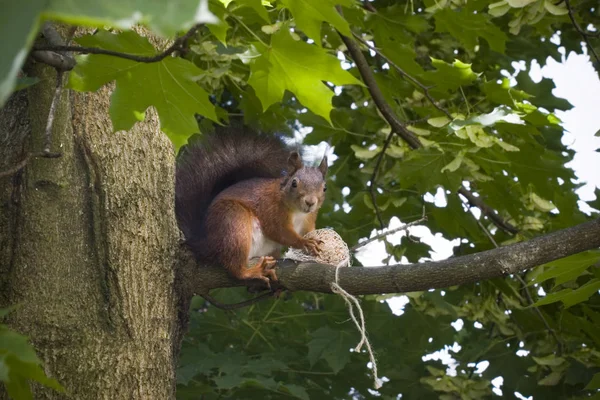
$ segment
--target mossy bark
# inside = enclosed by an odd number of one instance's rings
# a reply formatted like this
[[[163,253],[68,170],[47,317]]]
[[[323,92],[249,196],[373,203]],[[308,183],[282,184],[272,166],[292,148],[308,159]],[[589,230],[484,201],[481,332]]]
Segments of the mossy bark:
[[[0,306],[19,304],[8,320],[11,327],[28,336],[44,362],[46,372],[66,387],[66,395],[36,387],[36,398],[110,399],[174,399],[176,354],[180,335],[178,319],[179,300],[174,289],[174,268],[179,235],[174,217],[174,151],[168,139],[161,132],[156,113],[149,111],[144,122],[137,123],[129,132],[113,132],[109,114],[111,87],[106,87],[95,93],[80,94],[64,89],[54,121],[51,150],[63,154],[59,159],[32,158],[22,171],[0,180]],[[0,112],[0,172],[14,166],[28,153],[42,151],[44,132],[57,74],[50,68],[38,66],[33,69],[42,81],[27,90],[16,93]]]

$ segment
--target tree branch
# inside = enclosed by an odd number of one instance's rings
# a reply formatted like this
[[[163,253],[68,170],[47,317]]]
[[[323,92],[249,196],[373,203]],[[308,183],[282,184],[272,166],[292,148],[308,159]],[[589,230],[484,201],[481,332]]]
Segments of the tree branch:
[[[424,93],[426,97],[434,107],[444,114],[451,120],[453,119],[452,115],[445,109],[438,104],[432,96],[429,91],[430,88],[426,86],[405,71],[384,54],[375,46],[371,46],[363,39],[353,32],[353,36],[360,42],[364,45],[371,50],[375,52],[381,57],[390,65],[396,69],[400,74],[416,86],[420,88]]]
[[[74,58],[67,54],[62,54],[52,51],[44,51],[41,50],[37,51],[32,51],[31,56],[37,61],[53,67],[59,72],[72,70],[75,66],[76,62]],[[41,30],[44,37],[51,46],[60,46],[64,45],[63,39],[53,26],[51,22],[46,21]]]
[[[582,37],[586,43],[589,50],[596,60],[596,65],[597,71],[600,75],[600,58],[593,47],[590,42],[590,37],[595,37],[596,35],[587,32],[583,30],[575,18],[574,12],[569,0],[565,0],[565,4],[567,8],[569,17],[574,27]]]
[[[457,193],[465,197],[471,206],[479,208],[483,214],[489,218],[496,226],[510,233],[514,234],[518,233],[518,229],[511,224],[505,221],[490,207],[478,197],[477,197],[463,186],[460,187]]]
[[[423,147],[418,137],[413,133],[407,129],[403,123],[399,121],[390,105],[387,102],[376,81],[368,63],[357,43],[353,39],[340,34],[340,35],[357,67],[361,76],[366,84],[375,104],[392,129],[406,141],[412,149],[417,149]],[[479,208],[495,225],[504,230],[513,234],[519,232],[516,228],[504,220],[490,207],[470,192],[463,185],[457,192],[466,197],[470,204]]]
[[[384,229],[385,227],[379,208],[376,201],[376,189],[377,191],[376,179],[383,159],[386,151],[390,144],[395,132],[391,130],[386,139],[376,162],[376,164],[370,180],[370,192],[371,198],[376,214],[376,216],[380,225],[381,229]]]
[[[576,226],[537,237],[531,240],[478,253],[439,261],[415,264],[374,267],[353,267],[339,269],[339,284],[348,292],[355,295],[408,292],[447,287],[480,281],[517,273],[548,262],[592,249],[600,247],[600,218]],[[331,283],[335,278],[335,266],[311,263],[297,263],[287,260],[278,262],[277,273],[280,287],[295,291],[307,291],[331,293]],[[217,266],[199,267],[193,262],[187,262],[181,272],[189,293],[205,293],[214,288],[245,286],[244,282],[235,280],[228,275],[225,269]]]
[[[144,63],[148,63],[159,62],[176,51],[184,49],[186,41],[194,35],[201,25],[202,24],[196,24],[182,36],[177,38],[170,47],[164,51],[153,56],[144,56],[120,52],[99,48],[78,46],[56,45],[40,45],[32,47],[34,51],[77,52],[83,54],[93,54],[108,55]]]
[[[425,207],[423,207],[423,213],[421,218],[412,222],[408,223],[396,228],[386,231],[380,234],[368,239],[358,243],[350,248],[350,252],[354,253],[355,252],[366,245],[372,242],[385,238],[390,235],[403,231],[407,230],[411,227],[419,224],[426,221],[427,217],[425,214]]]

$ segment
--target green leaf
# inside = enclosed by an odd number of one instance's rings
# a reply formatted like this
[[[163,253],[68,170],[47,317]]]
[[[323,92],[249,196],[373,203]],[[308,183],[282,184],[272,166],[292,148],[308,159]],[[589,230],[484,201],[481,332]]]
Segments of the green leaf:
[[[522,8],[534,2],[538,1],[539,0],[507,0],[507,1],[510,6],[510,7],[517,8]]]
[[[303,31],[307,36],[314,40],[317,45],[321,47],[321,26],[323,22],[328,22],[344,35],[350,37],[352,36],[348,23],[337,11],[334,7],[338,4],[345,5],[352,5],[352,2],[347,0],[322,0],[318,1],[310,0],[282,0],[282,4],[290,10],[294,17],[297,27]]]
[[[311,366],[314,366],[319,359],[324,359],[332,369],[334,373],[338,373],[350,360],[350,349],[352,345],[349,343],[347,335],[343,331],[337,330],[333,330],[328,327],[322,327],[312,333],[312,340],[307,345],[309,349],[307,356]]]
[[[0,352],[7,351],[19,360],[25,363],[40,364],[41,362],[37,356],[34,349],[28,342],[27,337],[6,328],[0,325],[0,343],[2,347],[0,347]]]
[[[594,279],[575,290],[569,289],[565,289],[558,292],[548,294],[547,296],[542,299],[537,301],[533,306],[537,306],[549,304],[559,301],[563,302],[564,306],[567,308],[587,300],[591,296],[597,293],[600,289],[600,279]]]
[[[468,51],[472,52],[478,44],[477,38],[482,38],[486,40],[492,50],[500,53],[504,53],[506,44],[508,37],[499,27],[492,23],[490,17],[483,13],[479,13],[475,14],[466,10],[457,11],[453,11],[449,9],[444,9],[435,13],[434,16],[436,23],[436,32],[447,32],[454,37],[461,41]]]
[[[455,155],[449,152],[441,152],[434,148],[421,148],[410,152],[405,159],[401,162],[398,176],[403,187],[410,187],[415,185],[421,190],[431,190],[439,184],[450,190],[456,190],[460,184],[460,176],[454,173],[448,172],[442,169],[455,159]]]
[[[47,377],[41,367],[41,361],[37,356],[34,349],[29,343],[27,337],[8,329],[4,325],[0,325],[0,378],[4,383],[9,396],[16,399],[31,399],[32,397],[28,381],[32,380],[63,393],[64,389],[56,380]]]
[[[538,384],[544,386],[556,386],[560,381],[564,375],[564,372],[560,371],[554,371],[549,374],[543,378],[538,381]]]
[[[437,69],[434,71],[427,71],[424,75],[427,80],[436,84],[435,90],[445,91],[458,89],[461,86],[465,86],[470,84],[477,79],[477,74],[475,74],[471,68],[471,64],[466,64],[458,60],[456,60],[451,64],[444,62],[444,61],[432,58],[432,65]]]
[[[210,31],[223,45],[227,46],[227,34],[230,28],[231,28],[229,24],[226,19],[226,8],[220,1],[212,0],[209,3],[210,10],[215,16],[217,20],[215,23],[207,24],[207,27]]]
[[[555,15],[559,16],[568,14],[568,8],[563,5],[556,5],[552,3],[552,2],[548,0],[544,0],[544,6],[547,11],[552,14]]]
[[[446,125],[450,122],[451,122],[449,118],[445,116],[441,116],[443,117],[437,117],[428,119],[427,122],[431,125],[435,127],[440,128]]]
[[[536,268],[536,271],[543,271],[535,273],[535,278],[529,282],[529,285],[543,282],[549,279],[555,279],[555,286],[571,281],[579,277],[586,269],[600,260],[600,250],[592,250],[547,263]]]
[[[489,100],[497,104],[502,104],[512,106],[514,106],[515,102],[519,102],[532,97],[533,96],[523,91],[511,88],[509,79],[503,78],[500,84],[494,81],[489,81],[483,84],[482,87],[483,91]]]
[[[452,172],[456,171],[460,166],[461,165],[463,160],[466,153],[466,150],[461,150],[457,155],[452,161],[442,168],[441,172],[449,171]]]
[[[584,389],[587,390],[593,390],[600,389],[600,373],[596,373],[586,386]]]
[[[265,22],[270,23],[270,21],[268,13],[266,9],[261,0],[235,0],[235,2],[243,6],[246,6],[254,10]]]
[[[167,57],[160,62],[144,63],[103,55],[78,56],[78,64],[69,78],[69,87],[79,91],[94,91],[110,81],[116,80],[116,88],[112,94],[110,112],[115,130],[129,130],[135,122],[145,119],[145,110],[151,106],[155,107],[159,116],[162,129],[177,147],[186,143],[188,137],[199,130],[195,116],[196,112],[217,122],[214,106],[209,101],[208,94],[195,82],[204,72],[190,62],[181,58]],[[76,41],[85,46],[94,46],[139,55],[154,55],[155,50],[148,40],[131,31],[115,34],[101,31],[96,34],[82,37]]]
[[[547,200],[542,198],[536,194],[531,192],[530,197],[530,198],[532,202],[535,206],[538,209],[544,212],[548,212],[551,211],[557,207],[551,202]]]
[[[217,23],[217,18],[208,10],[208,0],[183,0],[161,1],[129,0],[105,0],[101,2],[89,1],[53,0],[48,4],[44,14],[45,18],[61,21],[69,24],[96,27],[114,26],[123,29],[127,29],[137,24],[148,25],[154,32],[167,37],[173,37],[177,31],[189,29],[193,25],[199,23]]]
[[[45,6],[46,1],[42,0],[32,0],[26,3],[19,3],[7,4],[7,1],[3,1],[2,8],[0,15],[0,37],[5,38],[2,42],[2,57],[0,57],[0,107],[4,106],[5,102],[13,91],[15,87],[20,69],[26,58],[30,47],[38,30],[40,21],[39,14]]]
[[[18,91],[29,87],[36,84],[40,81],[40,79],[36,77],[30,77],[24,76],[26,77],[19,77],[17,80],[16,87],[15,85],[14,91]]]
[[[265,111],[274,103],[280,102],[286,89],[294,93],[300,102],[316,114],[331,122],[330,113],[332,109],[331,100],[334,92],[321,81],[329,81],[336,85],[354,84],[361,85],[361,83],[348,72],[342,69],[338,60],[316,46],[300,41],[296,41],[292,38],[287,29],[283,29],[273,35],[270,48],[258,43],[254,43],[261,54],[251,66],[251,75],[248,83],[253,87]]]
[[[521,71],[516,77],[518,87],[535,98],[531,101],[538,107],[542,107],[551,110],[569,110],[573,107],[569,101],[565,99],[557,97],[552,93],[555,88],[554,80],[546,78],[542,78],[540,82],[534,82],[528,72],[529,71]]]
[[[556,367],[561,365],[565,363],[566,361],[563,357],[559,357],[554,355],[555,354],[551,354],[546,356],[540,357],[532,356],[532,359],[538,364],[544,366]]]
[[[18,306],[15,305],[4,308],[0,308],[0,319],[3,318],[12,312],[17,309]]]
[[[292,384],[287,384],[283,386],[280,386],[279,390],[283,392],[291,394],[294,397],[304,400],[310,400],[310,398],[305,388],[301,386]]]
[[[422,66],[414,60],[417,56],[415,49],[414,38],[411,32],[417,33],[421,33],[429,29],[429,21],[422,15],[414,15],[401,4],[396,4],[392,6],[378,9],[377,13],[367,14],[367,26],[373,31],[375,44],[385,56],[407,73],[415,77],[419,76],[424,73]]]
[[[352,150],[353,150],[356,157],[362,160],[367,160],[371,159],[377,155],[380,151],[379,147],[372,150],[366,149],[365,149],[357,145],[351,145]]]

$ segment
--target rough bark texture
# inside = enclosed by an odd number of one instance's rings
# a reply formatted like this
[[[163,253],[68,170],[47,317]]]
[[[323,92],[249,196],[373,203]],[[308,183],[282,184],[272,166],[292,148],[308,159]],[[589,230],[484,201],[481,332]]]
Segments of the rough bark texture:
[[[145,122],[136,124],[130,131],[113,133],[109,115],[109,98],[112,88],[102,88],[97,93],[81,94],[64,90],[54,122],[52,150],[64,154],[58,159],[33,158],[19,174],[0,179],[0,306],[19,303],[20,307],[7,321],[13,328],[28,335],[44,361],[47,373],[58,380],[68,390],[66,395],[36,388],[36,398],[110,399],[166,399],[174,397],[176,352],[173,339],[178,337],[178,300],[174,291],[174,263],[178,237],[173,208],[174,190],[174,152],[168,139],[160,131],[156,113],[148,112]],[[17,93],[0,113],[0,171],[13,166],[28,152],[39,152],[43,145],[43,133],[54,88],[55,74],[50,68],[37,66],[35,72],[43,81],[27,90]]]

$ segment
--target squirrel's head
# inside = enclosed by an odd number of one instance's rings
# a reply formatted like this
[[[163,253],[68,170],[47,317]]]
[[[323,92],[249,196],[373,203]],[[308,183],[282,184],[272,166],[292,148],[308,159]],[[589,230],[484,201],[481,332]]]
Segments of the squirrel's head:
[[[326,188],[325,178],[327,170],[327,156],[324,157],[318,167],[308,167],[304,166],[299,153],[294,151],[289,155],[287,172],[282,184],[281,188],[284,200],[290,209],[307,213],[314,212],[318,210],[324,202]]]

